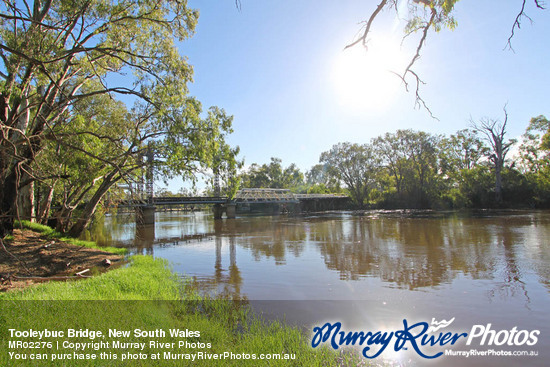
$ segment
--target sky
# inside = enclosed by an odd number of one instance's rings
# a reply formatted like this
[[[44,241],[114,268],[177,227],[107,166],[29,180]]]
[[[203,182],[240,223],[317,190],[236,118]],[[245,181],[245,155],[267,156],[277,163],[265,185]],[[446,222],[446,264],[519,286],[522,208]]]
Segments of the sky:
[[[526,12],[534,22],[524,18],[512,41],[513,51],[505,48],[514,21],[521,7],[521,0],[496,1],[480,0],[461,0],[456,6],[454,14],[459,26],[453,31],[445,29],[438,33],[430,32],[421,56],[414,68],[426,84],[421,87],[421,94],[437,119],[433,119],[425,109],[415,107],[414,93],[408,92],[391,70],[400,71],[413,55],[419,35],[402,40],[406,7],[396,16],[395,11],[386,11],[375,22],[369,40],[369,52],[360,46],[345,50],[361,30],[361,22],[367,19],[377,6],[379,0],[344,0],[340,1],[312,0],[241,0],[241,10],[237,9],[233,0],[214,1],[190,0],[188,6],[199,10],[200,15],[195,35],[178,46],[194,69],[194,80],[189,92],[198,98],[205,108],[215,104],[234,116],[232,133],[227,140],[230,144],[239,146],[245,165],[269,163],[271,157],[281,158],[284,167],[294,163],[304,172],[319,162],[319,155],[339,142],[366,143],[377,136],[400,129],[411,129],[447,135],[470,126],[470,121],[485,118],[504,119],[504,105],[508,113],[508,136],[515,139],[523,134],[531,118],[540,115],[550,116],[549,91],[550,82],[549,11],[536,9],[533,1],[528,1]],[[186,184],[177,179],[170,182],[168,188],[173,191]]]

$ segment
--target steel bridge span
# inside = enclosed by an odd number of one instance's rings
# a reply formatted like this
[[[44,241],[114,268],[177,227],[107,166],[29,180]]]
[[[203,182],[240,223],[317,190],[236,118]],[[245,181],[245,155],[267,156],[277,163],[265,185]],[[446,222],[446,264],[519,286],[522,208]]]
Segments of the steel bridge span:
[[[286,189],[243,189],[238,191],[234,199],[222,196],[200,197],[177,196],[171,197],[150,197],[146,199],[133,199],[120,201],[114,205],[118,207],[133,207],[136,211],[136,220],[140,223],[149,224],[154,223],[154,214],[157,207],[196,205],[213,205],[214,219],[222,219],[224,212],[227,218],[235,218],[236,214],[255,213],[260,213],[276,215],[283,213],[293,213],[317,211],[343,209],[349,201],[349,197],[344,195],[330,194],[295,194]]]

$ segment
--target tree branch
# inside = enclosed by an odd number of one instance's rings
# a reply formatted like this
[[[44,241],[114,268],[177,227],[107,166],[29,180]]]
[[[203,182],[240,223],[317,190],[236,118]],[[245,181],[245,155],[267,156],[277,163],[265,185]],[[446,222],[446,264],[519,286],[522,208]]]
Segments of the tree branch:
[[[528,16],[525,12],[526,0],[522,0],[522,4],[521,8],[514,21],[512,26],[511,33],[504,48],[504,49],[508,49],[514,52],[514,50],[511,44],[512,38],[514,37],[516,28],[519,29],[521,28],[521,19],[524,17],[528,19],[532,24],[533,22],[532,18]],[[540,0],[534,0],[535,6],[539,9],[545,9],[545,4]]]
[[[378,5],[376,9],[371,15],[369,19],[366,23],[366,25],[362,36],[355,41],[345,47],[345,49],[352,47],[357,44],[361,42],[364,47],[367,48],[367,38],[368,34],[370,31],[372,24],[374,20],[387,4],[388,0],[382,0],[380,4]]]

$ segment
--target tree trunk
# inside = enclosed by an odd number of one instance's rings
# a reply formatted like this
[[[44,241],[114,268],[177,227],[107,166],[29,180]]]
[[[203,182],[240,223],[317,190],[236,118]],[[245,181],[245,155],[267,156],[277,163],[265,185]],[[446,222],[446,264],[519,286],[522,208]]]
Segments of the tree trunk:
[[[48,188],[48,189],[47,193],[43,199],[38,205],[37,222],[41,223],[42,224],[47,224],[47,222],[49,215],[53,198],[54,190],[54,185],[53,185]]]
[[[497,206],[501,206],[503,202],[502,191],[502,178],[501,173],[503,164],[499,162],[498,162],[495,167],[495,197]]]
[[[33,154],[32,150],[28,149],[19,149],[15,146],[16,152],[5,154],[1,151],[12,151],[14,144],[13,142],[21,138],[21,132],[25,132],[29,123],[29,118],[28,101],[26,95],[17,100],[11,109],[9,105],[9,97],[3,94],[0,100],[0,119],[2,124],[17,128],[2,136],[0,151],[0,186],[0,237],[3,237],[13,231],[14,221],[17,214],[18,184],[20,181],[18,175],[18,164],[25,162],[27,158]],[[10,117],[10,110],[18,110],[18,117]]]
[[[87,226],[88,226],[99,203],[105,194],[120,178],[114,178],[116,172],[113,172],[107,175],[100,186],[86,205],[81,215],[80,216],[68,232],[69,236],[74,237],[79,237]]]
[[[34,182],[30,182],[30,183],[23,187],[19,188],[17,196],[17,219],[22,220],[28,220],[34,223],[35,219],[35,211],[34,188]],[[29,174],[23,173],[20,180],[23,181],[29,178]]]
[[[12,233],[14,225],[17,192],[16,181],[16,175],[14,171],[7,173],[7,177],[3,180],[0,191],[0,237],[4,238],[4,236]]]
[[[69,226],[73,211],[74,211],[75,207],[71,206],[68,206],[65,202],[62,207],[56,212],[54,216],[56,220],[55,224],[56,228],[55,227],[56,231],[63,233],[67,230],[68,226]]]

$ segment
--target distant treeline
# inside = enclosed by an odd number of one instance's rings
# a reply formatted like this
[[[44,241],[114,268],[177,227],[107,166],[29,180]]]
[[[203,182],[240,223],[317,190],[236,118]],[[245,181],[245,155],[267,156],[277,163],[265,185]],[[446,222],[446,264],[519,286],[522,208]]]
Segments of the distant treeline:
[[[506,122],[487,119],[472,124],[471,129],[461,130],[450,136],[436,135],[421,131],[401,130],[378,137],[365,144],[339,143],[320,155],[319,163],[303,174],[294,163],[284,168],[280,159],[272,158],[269,164],[253,164],[240,175],[240,187],[251,188],[287,188],[299,193],[346,193],[351,197],[356,207],[387,208],[428,208],[441,209],[515,207],[550,208],[550,123],[543,115],[530,120],[521,142],[506,138]]]

